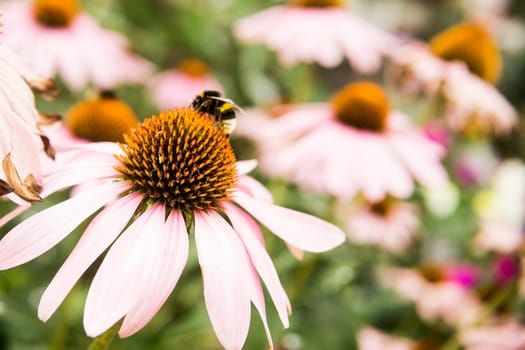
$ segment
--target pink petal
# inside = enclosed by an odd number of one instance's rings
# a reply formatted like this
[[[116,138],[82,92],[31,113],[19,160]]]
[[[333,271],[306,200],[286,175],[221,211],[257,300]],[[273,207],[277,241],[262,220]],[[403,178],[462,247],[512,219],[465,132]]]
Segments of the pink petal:
[[[250,172],[256,168],[257,164],[257,160],[251,159],[253,160],[237,161],[236,166],[237,164],[237,171],[239,175],[244,175]]]
[[[81,276],[94,261],[97,257],[101,255],[120,233],[128,222],[142,200],[141,196],[135,194],[131,194],[116,201],[110,205],[94,218],[67,259],[44,292],[40,301],[38,312],[39,318],[43,321],[47,321],[62,302],[71,289]]]
[[[199,262],[201,267],[203,277],[205,302],[211,322],[219,340],[225,348],[231,350],[242,349],[248,332],[250,320],[250,298],[252,294],[249,289],[253,286],[250,281],[249,261],[244,257],[245,253],[244,248],[232,228],[216,212],[195,212],[195,237]]]
[[[315,252],[322,252],[333,248],[343,243],[345,239],[345,235],[343,231],[334,225],[310,215],[286,208],[253,199],[243,193],[237,192],[234,199],[238,203],[259,221],[280,238],[298,248],[306,251]]]
[[[291,310],[290,302],[280,281],[276,270],[269,256],[264,247],[253,233],[253,220],[239,208],[234,205],[229,203],[224,203],[225,212],[230,219],[235,230],[242,241],[247,251],[253,265],[267,287],[271,297],[275,305],[283,324],[286,329],[289,325],[288,320],[288,315]]]
[[[273,202],[273,197],[270,191],[258,181],[249,176],[239,176],[237,183],[237,188],[244,192],[248,195],[257,199],[271,203]]]
[[[150,238],[155,249],[149,251],[149,259],[144,269],[144,274],[135,286],[141,293],[127,314],[119,333],[121,337],[130,336],[142,328],[158,311],[165,302],[175,287],[183,270],[188,257],[189,248],[188,235],[182,214],[178,211],[172,211],[165,223],[163,212],[153,216],[152,219],[159,219],[161,229],[157,232],[149,232]]]
[[[4,226],[7,223],[30,208],[32,206],[25,204],[21,205],[19,205],[9,212],[3,215],[0,220],[0,227]]]
[[[68,235],[71,231],[103,205],[115,198],[122,190],[122,184],[109,183],[89,192],[85,192],[44,210],[23,221],[4,236],[0,242],[0,269],[7,269],[24,263],[33,259],[47,251]]]
[[[254,267],[251,263],[250,266],[250,279],[251,285],[249,288],[251,292],[250,298],[259,314],[263,323],[265,334],[267,338],[270,350],[273,350],[273,342],[267,320],[266,312],[264,295],[260,280]]]
[[[137,288],[136,282],[140,279],[144,270],[152,247],[151,232],[155,232],[159,229],[158,220],[152,219],[156,207],[149,208],[132,223],[112,245],[97,272],[89,289],[85,305],[84,322],[84,327],[88,335],[94,337],[99,335],[109,328],[125,315],[141,293]]]
[[[99,179],[116,177],[119,173],[112,166],[104,165],[98,166],[82,166],[71,169],[65,169],[62,171],[49,175],[44,178],[42,196],[45,197],[52,193],[65,188],[92,180]]]

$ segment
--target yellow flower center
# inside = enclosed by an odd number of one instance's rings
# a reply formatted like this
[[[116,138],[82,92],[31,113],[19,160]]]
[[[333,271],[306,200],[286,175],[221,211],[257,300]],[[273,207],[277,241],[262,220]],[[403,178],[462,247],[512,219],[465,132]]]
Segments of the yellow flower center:
[[[388,100],[382,89],[374,83],[368,82],[356,82],[348,85],[344,87],[333,97],[332,102],[336,115],[337,119],[341,122],[356,128],[379,132],[385,129],[390,107]]]
[[[317,7],[321,8],[328,7],[344,7],[345,1],[343,0],[290,0],[291,4],[295,6],[308,7]]]
[[[125,103],[117,98],[110,92],[102,92],[96,99],[83,101],[72,107],[65,122],[76,136],[94,142],[108,141],[115,142],[124,142],[123,134],[137,125],[138,121],[136,116],[132,109]]]
[[[189,108],[183,108],[165,112],[146,120],[124,136],[126,145],[121,145],[126,155],[116,157],[123,164],[115,169],[122,173],[124,179],[132,184],[134,190],[142,193],[145,197],[162,202],[169,207],[190,212],[197,210],[219,209],[219,201],[230,200],[237,176],[235,155],[228,139],[222,130],[206,115]]]
[[[430,42],[431,49],[435,55],[445,60],[458,60],[464,62],[470,71],[486,81],[494,84],[499,78],[501,71],[501,59],[499,51],[494,41],[487,31],[479,24],[471,22],[465,22],[452,27],[436,35]]]
[[[52,27],[67,27],[73,20],[80,11],[80,6],[77,0],[34,0],[34,14],[38,22],[45,26]]]
[[[178,68],[181,71],[193,77],[198,78],[208,75],[209,71],[208,66],[203,61],[196,59],[185,59],[179,63]]]

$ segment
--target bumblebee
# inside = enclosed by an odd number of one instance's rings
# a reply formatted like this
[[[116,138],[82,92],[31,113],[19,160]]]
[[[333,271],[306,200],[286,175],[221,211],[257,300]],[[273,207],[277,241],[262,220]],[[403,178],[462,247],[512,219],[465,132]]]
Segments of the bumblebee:
[[[190,107],[197,111],[208,114],[221,128],[226,136],[230,137],[236,126],[237,121],[236,118],[236,110],[242,111],[242,109],[230,99],[221,97],[220,92],[212,90],[205,90],[195,97]]]

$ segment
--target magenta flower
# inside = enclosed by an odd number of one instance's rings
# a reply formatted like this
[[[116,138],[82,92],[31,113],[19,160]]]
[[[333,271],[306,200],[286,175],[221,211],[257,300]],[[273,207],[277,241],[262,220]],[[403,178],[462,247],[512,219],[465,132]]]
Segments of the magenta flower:
[[[37,0],[29,2],[10,1],[0,4],[0,10],[4,24],[3,35],[3,42],[20,55],[22,59],[36,71],[47,76],[59,75],[68,87],[74,90],[79,90],[83,88],[91,81],[97,88],[110,89],[123,82],[141,82],[149,73],[151,68],[149,63],[143,59],[128,52],[126,39],[118,33],[101,28],[91,16],[81,11],[79,4],[76,0]]]
[[[426,186],[440,188],[446,184],[447,175],[439,160],[444,154],[444,148],[424,135],[423,131],[410,123],[407,116],[398,111],[392,110],[384,93],[377,85],[367,82],[359,82],[347,86],[335,95],[330,104],[307,104],[293,107],[281,116],[272,120],[262,118],[256,113],[257,120],[261,122],[259,129],[252,125],[251,129],[246,130],[247,121],[238,124],[246,136],[252,131],[261,151],[261,169],[269,175],[282,177],[300,185],[308,190],[331,194],[347,201],[360,192],[370,201],[380,201],[388,194],[404,199],[413,193],[415,180]],[[251,116],[246,114],[244,119],[248,120]]]
[[[343,1],[337,0],[328,0],[324,1],[312,0],[293,1],[288,5],[277,6],[271,7],[261,12],[242,19],[236,24],[235,35],[240,41],[252,44],[261,43],[276,51],[282,63],[286,65],[294,65],[301,62],[315,62],[324,67],[334,67],[340,64],[345,56],[355,70],[365,73],[369,73],[378,69],[383,55],[396,45],[398,40],[392,35],[377,28],[356,16],[343,7]]]
[[[88,336],[97,336],[123,318],[119,334],[123,337],[130,336],[146,325],[164,303],[176,285],[188,257],[188,234],[193,232],[203,277],[204,297],[211,322],[220,342],[228,349],[242,349],[249,327],[252,302],[261,316],[270,343],[261,279],[265,285],[284,326],[288,326],[289,301],[270,258],[264,247],[263,236],[255,218],[287,243],[302,250],[316,252],[325,251],[343,243],[344,233],[333,225],[309,215],[272,204],[270,194],[262,185],[245,174],[254,167],[252,162],[236,162],[231,146],[223,132],[206,116],[190,109],[179,109],[148,118],[125,137],[126,144],[103,143],[82,145],[58,158],[56,168],[44,178],[44,192],[48,193],[73,185],[84,184],[84,189],[71,198],[34,215],[13,228],[0,242],[0,269],[7,269],[34,259],[58,243],[90,215],[103,208],[90,223],[74,249],[43,294],[37,315],[44,321],[50,318],[76,282],[86,270],[105,250],[109,249],[91,284],[85,305],[84,326]]]

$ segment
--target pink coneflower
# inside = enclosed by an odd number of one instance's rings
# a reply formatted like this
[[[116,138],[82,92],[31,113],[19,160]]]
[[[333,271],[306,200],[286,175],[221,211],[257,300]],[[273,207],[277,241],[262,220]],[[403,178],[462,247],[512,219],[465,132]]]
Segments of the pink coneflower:
[[[50,126],[44,128],[46,132],[52,140],[54,148],[60,153],[74,148],[80,144],[85,144],[91,142],[124,142],[123,135],[138,124],[138,118],[130,106],[120,99],[111,91],[101,91],[95,96],[90,97],[75,104],[67,111],[63,123],[56,123]]]
[[[525,348],[525,329],[519,320],[511,319],[506,319],[494,324],[489,324],[475,328],[470,328],[462,332],[460,339],[462,344],[466,350],[519,350]]]
[[[48,192],[78,184],[85,184],[84,190],[67,200],[30,217],[14,228],[0,241],[0,269],[7,269],[24,263],[40,255],[58,243],[83,221],[102,208],[89,225],[74,249],[42,296],[38,313],[44,322],[50,317],[85,270],[109,247],[108,251],[96,274],[89,290],[85,306],[84,325],[88,335],[97,336],[123,318],[119,334],[124,338],[138,331],[154,316],[173,290],[182,272],[188,256],[188,232],[195,235],[197,254],[203,275],[204,297],[211,322],[221,343],[228,349],[242,349],[248,330],[252,302],[260,314],[269,338],[261,279],[265,284],[285,328],[288,324],[289,301],[265,248],[262,233],[254,218],[292,246],[306,251],[321,252],[343,243],[344,233],[333,225],[309,215],[274,205],[268,192],[262,185],[245,174],[252,168],[251,162],[236,162],[230,143],[221,129],[207,116],[190,109],[183,108],[160,114],[144,121],[125,136],[125,144],[103,143],[83,145],[72,151],[44,180],[44,191]]]
[[[403,297],[414,302],[418,313],[422,319],[432,322],[437,321],[442,321],[452,326],[458,326],[470,324],[477,318],[481,310],[481,303],[471,289],[466,286],[463,282],[456,279],[448,279],[450,276],[446,270],[440,268],[426,267],[420,271],[404,268],[389,267],[380,271],[379,278],[382,284],[393,289]]]
[[[140,82],[149,74],[150,64],[141,58],[128,52],[126,39],[118,33],[101,28],[92,17],[81,11],[80,6],[76,0],[37,0],[30,2],[8,1],[0,5],[0,10],[4,24],[3,37],[3,42],[14,50],[36,71],[47,76],[59,75],[68,87],[74,90],[80,90],[91,81],[97,88],[110,89],[123,82]]]
[[[40,157],[46,155],[53,158],[54,151],[50,144],[49,140],[40,129],[40,125],[45,122],[35,107],[33,94],[30,86],[48,93],[52,87],[50,80],[32,80],[36,77],[31,74],[29,70],[21,65],[18,57],[4,46],[0,44],[0,74],[2,78],[0,82],[0,155],[2,166],[0,170],[0,196],[7,195],[11,199],[19,203],[40,201],[40,194],[41,166]]]
[[[406,116],[400,112],[392,110],[384,93],[380,87],[370,82],[358,82],[346,86],[335,95],[330,104],[311,104],[298,106],[260,129],[261,135],[268,135],[264,141],[259,143],[261,150],[261,167],[267,174],[281,176],[310,190],[332,194],[344,200],[350,199],[360,191],[369,201],[381,201],[388,193],[401,199],[412,195],[415,180],[428,187],[439,187],[446,183],[447,176],[440,162],[444,149],[438,144],[427,138],[421,130],[411,124]]]
[[[340,0],[292,0],[288,5],[274,6],[254,15],[242,19],[235,25],[235,34],[239,40],[248,43],[261,43],[276,51],[283,64],[294,65],[301,62],[315,62],[324,67],[336,67],[346,57],[355,70],[365,73],[376,71],[380,65],[382,56],[392,47],[397,44],[397,39],[391,35],[367,23],[344,8],[344,2]]]
[[[417,234],[419,226],[419,219],[416,207],[408,203],[397,201],[391,197],[387,197],[383,200],[375,203],[354,203],[344,217],[346,231],[348,238],[355,243],[373,245],[394,253],[398,253],[404,250],[411,244],[413,237]]]
[[[381,349],[390,350],[413,350],[417,349],[417,343],[414,341],[409,339],[392,336],[382,332],[374,328],[370,327],[364,327],[358,331],[357,338],[358,350],[383,350]]]
[[[152,82],[152,96],[154,101],[157,105],[162,110],[189,106],[192,101],[198,94],[204,90],[210,90],[221,91],[223,90],[220,84],[211,73],[205,63],[199,60],[193,59],[186,59],[180,63],[176,69],[169,70],[158,75]]]
[[[490,250],[505,254],[514,252],[523,244],[525,217],[525,165],[519,160],[506,160],[498,167],[492,179],[490,187],[481,192],[475,197],[474,204],[474,208],[479,220],[479,230],[474,240],[474,244],[477,249],[484,250]]]
[[[473,22],[465,22],[450,28],[434,37],[428,45],[417,42],[409,43],[390,53],[392,63],[388,76],[394,83],[411,93],[422,92],[428,95],[444,97],[445,103],[445,118],[450,128],[470,134],[487,133],[503,133],[509,131],[517,122],[517,114],[513,107],[498,91],[494,85],[500,76],[501,68],[501,58],[497,47],[489,33],[481,24]]]

